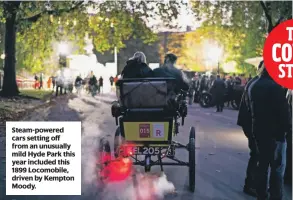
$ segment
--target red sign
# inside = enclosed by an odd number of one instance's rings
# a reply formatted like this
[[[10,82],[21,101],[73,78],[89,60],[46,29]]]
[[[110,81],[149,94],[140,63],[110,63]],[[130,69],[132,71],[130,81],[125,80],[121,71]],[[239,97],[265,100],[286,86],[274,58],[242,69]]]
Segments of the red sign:
[[[140,138],[149,138],[150,136],[150,124],[140,124],[139,127],[139,132]]]
[[[293,20],[287,20],[276,27],[270,32],[266,40],[264,47],[263,56],[264,60],[264,64],[269,75],[273,78],[275,82],[284,87],[291,89],[293,89],[293,45]]]

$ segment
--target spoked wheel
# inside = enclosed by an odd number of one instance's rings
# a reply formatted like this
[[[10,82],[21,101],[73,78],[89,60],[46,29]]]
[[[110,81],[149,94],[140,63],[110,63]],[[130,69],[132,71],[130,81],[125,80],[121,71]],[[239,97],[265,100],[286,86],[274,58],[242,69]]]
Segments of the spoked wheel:
[[[192,126],[190,130],[189,141],[188,149],[189,151],[189,190],[192,192],[196,191],[195,190],[195,128],[193,127]]]
[[[115,133],[114,142],[114,154],[115,158],[118,158],[119,156],[119,147],[123,144],[125,140],[123,136],[121,134],[120,127],[118,126]]]
[[[200,103],[201,107],[206,108],[210,107],[212,102],[212,98],[210,94],[205,94],[207,93],[203,94],[202,95],[199,101],[200,101]]]
[[[99,146],[99,155],[98,164],[100,181],[103,183],[105,179],[108,175],[107,166],[112,159],[111,155],[111,151],[110,144],[108,140],[104,138],[103,137],[100,141]]]

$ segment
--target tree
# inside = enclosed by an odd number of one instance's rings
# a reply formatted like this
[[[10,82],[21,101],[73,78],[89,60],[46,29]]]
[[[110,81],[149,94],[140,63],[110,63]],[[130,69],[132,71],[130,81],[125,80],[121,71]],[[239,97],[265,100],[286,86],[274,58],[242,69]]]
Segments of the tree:
[[[124,47],[124,41],[130,38],[140,37],[147,43],[155,40],[154,34],[146,25],[146,21],[158,15],[167,23],[172,18],[177,17],[181,2],[171,2],[167,3],[146,1],[135,1],[131,2],[125,1],[86,2],[81,1],[53,2],[46,3],[42,2],[10,1],[12,2],[2,2],[4,13],[6,31],[5,44],[5,55],[4,80],[2,94],[6,96],[13,96],[19,93],[16,82],[16,56],[21,64],[33,71],[37,71],[42,70],[47,59],[51,58],[53,52],[52,43],[64,40],[71,41],[75,41],[75,48],[76,52],[82,52],[84,45],[84,38],[87,34],[92,40],[96,49],[101,52],[106,51],[115,47],[120,48]],[[91,8],[96,12],[90,15],[88,9]],[[16,45],[19,51],[16,53]]]
[[[276,1],[272,2],[270,1],[266,2],[262,1],[244,1],[240,2],[226,1],[193,1],[193,10],[198,20],[204,20],[202,27],[225,28],[220,31],[228,29],[231,34],[232,32],[232,37],[229,37],[230,43],[225,45],[225,49],[232,53],[236,50],[238,56],[235,59],[242,71],[248,73],[255,72],[255,69],[251,66],[245,64],[244,60],[251,57],[262,56],[262,49],[267,31],[269,32],[280,18],[287,19],[292,18],[292,2],[288,1]],[[239,36],[244,35],[243,42],[239,43]]]

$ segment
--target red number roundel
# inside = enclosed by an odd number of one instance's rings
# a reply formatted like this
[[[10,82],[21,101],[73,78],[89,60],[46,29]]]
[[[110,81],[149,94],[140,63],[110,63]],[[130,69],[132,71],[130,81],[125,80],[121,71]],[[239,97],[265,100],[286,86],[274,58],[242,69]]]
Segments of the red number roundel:
[[[288,20],[276,26],[268,36],[265,42],[263,53],[264,63],[266,68],[268,72],[275,82],[286,88],[293,89],[293,20]]]

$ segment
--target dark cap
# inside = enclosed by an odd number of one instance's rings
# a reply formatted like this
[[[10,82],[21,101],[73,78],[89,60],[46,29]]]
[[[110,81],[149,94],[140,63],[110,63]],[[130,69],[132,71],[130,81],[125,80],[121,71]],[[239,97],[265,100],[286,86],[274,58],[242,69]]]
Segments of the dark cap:
[[[175,63],[177,60],[177,56],[171,53],[169,55],[168,53],[165,57],[165,62],[168,61],[173,62],[171,63]]]

